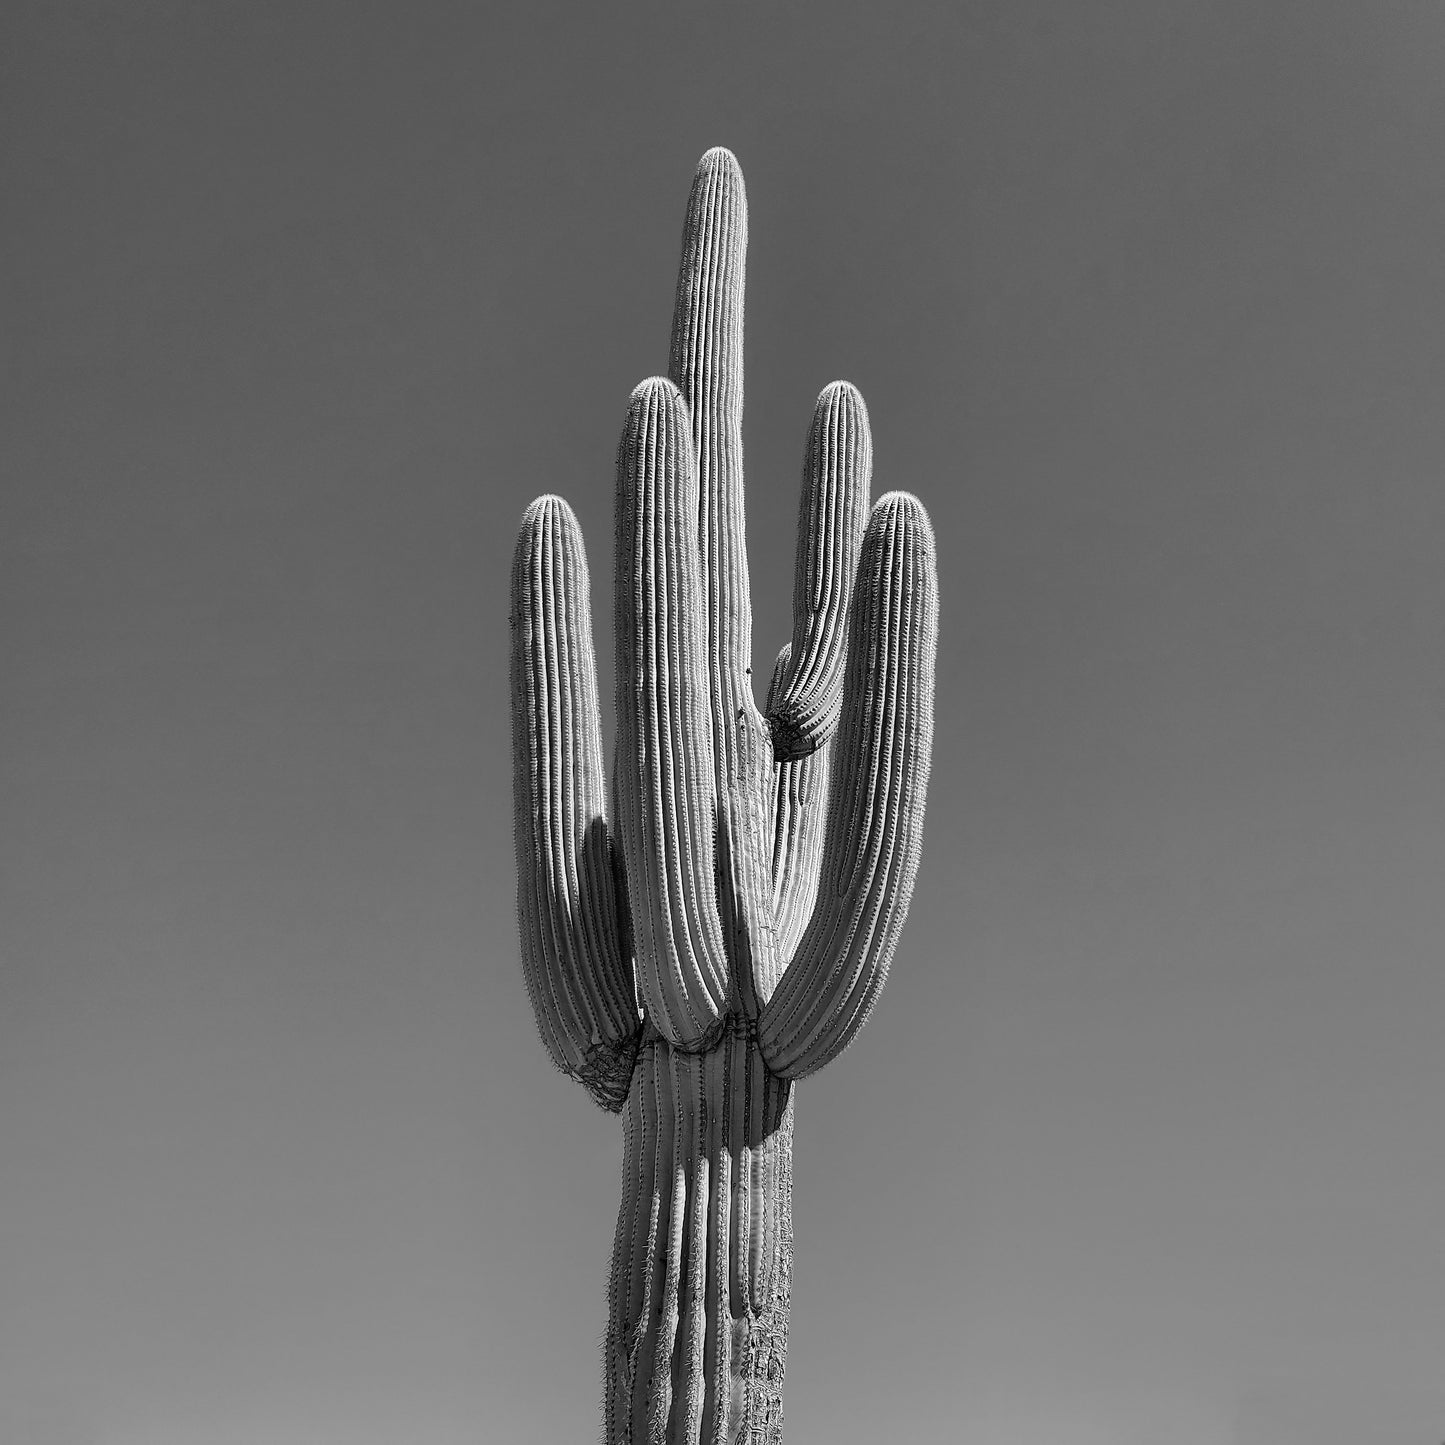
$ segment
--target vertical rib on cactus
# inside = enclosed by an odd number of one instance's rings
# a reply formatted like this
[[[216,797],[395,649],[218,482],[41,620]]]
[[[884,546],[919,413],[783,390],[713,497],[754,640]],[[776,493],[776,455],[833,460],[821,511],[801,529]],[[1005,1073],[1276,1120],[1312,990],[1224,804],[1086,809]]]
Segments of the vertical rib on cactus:
[[[791,1286],[793,1080],[820,1067],[855,1036],[881,990],[916,872],[928,768],[937,610],[932,536],[921,505],[900,492],[882,498],[863,531],[872,451],[863,399],[845,382],[824,389],[813,415],[801,497],[793,635],[774,668],[765,721],[752,699],[741,453],[743,279],[747,215],[742,176],[730,152],[704,155],[689,200],[672,334],[671,379],[647,381],[633,393],[618,454],[615,611],[618,727],[613,808],[626,880],[606,829],[585,561],[573,514],[558,498],[542,497],[525,514],[513,572],[514,781],[523,966],[540,1031],[551,1055],[623,1116],[623,1183],[610,1278],[603,1403],[607,1445],[778,1445]]]
[[[639,386],[633,395],[618,454],[616,532],[617,821],[627,870],[638,984],[649,1018],[671,1043],[697,1047],[714,1031],[725,1006],[728,972],[714,892],[712,739],[706,710],[707,670],[701,635],[701,593],[694,527],[697,488],[687,411],[674,385],[658,377]]]
[[[845,689],[845,719],[835,746],[838,781],[831,798],[818,902],[795,957],[759,1021],[759,1041],[770,1068],[797,1080],[816,1070],[847,1046],[866,1020],[881,989],[909,903],[920,854],[924,804],[931,751],[937,620],[937,592],[933,534],[925,511],[914,497],[896,492],[881,498],[871,518],[861,557]]]
[[[524,973],[541,1036],[557,1066],[586,1085],[603,1106],[616,1112],[625,1100],[640,1028],[630,967],[622,955],[617,883],[605,818],[605,793],[585,554],[575,515],[563,499],[545,495],[527,508],[514,556],[511,607],[515,829],[519,879],[518,905]]]
[[[805,758],[826,742],[836,726],[841,702],[848,608],[852,581],[867,516],[872,450],[866,407],[860,394],[848,382],[833,382],[818,397],[809,434],[801,493],[794,592],[794,628],[790,664],[774,698],[769,698],[767,714],[777,761]]]

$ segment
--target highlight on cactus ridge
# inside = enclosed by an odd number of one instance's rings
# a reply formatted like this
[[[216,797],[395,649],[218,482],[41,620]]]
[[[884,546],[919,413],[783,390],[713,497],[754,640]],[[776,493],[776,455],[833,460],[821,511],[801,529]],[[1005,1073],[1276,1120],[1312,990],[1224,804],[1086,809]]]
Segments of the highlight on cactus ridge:
[[[542,1040],[554,1062],[623,1120],[623,1188],[611,1269],[602,1397],[606,1445],[774,1445],[778,1440],[791,1287],[793,1085],[843,1051],[863,1026],[883,987],[917,874],[931,745],[937,622],[935,544],[925,508],[909,493],[890,492],[868,509],[872,456],[867,411],[855,387],[836,381],[819,394],[808,435],[802,477],[791,639],[779,652],[762,713],[750,690],[751,621],[744,525],[741,433],[746,195],[736,158],[720,147],[702,156],[687,205],[668,376],[645,380],[631,395],[617,456],[614,615],[617,728],[610,819],[602,753],[586,557],[576,516],[560,496],[540,496],[526,511],[515,550],[511,606],[515,829],[522,967]]]

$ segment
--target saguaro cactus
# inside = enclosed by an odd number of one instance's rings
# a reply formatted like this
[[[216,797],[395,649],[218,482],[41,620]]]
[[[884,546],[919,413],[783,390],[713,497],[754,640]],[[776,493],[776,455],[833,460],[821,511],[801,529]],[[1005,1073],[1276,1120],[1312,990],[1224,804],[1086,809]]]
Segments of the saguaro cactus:
[[[793,1085],[848,1046],[880,995],[917,872],[931,743],[937,596],[933,534],[922,504],[905,492],[888,493],[868,512],[872,444],[862,396],[843,381],[819,395],[807,443],[799,521],[792,639],[775,662],[764,714],[752,697],[741,443],[743,290],[747,220],[743,178],[732,154],[717,148],[701,158],[687,208],[668,377],[650,379],[633,391],[617,456],[615,616],[617,735],[612,829],[608,827],[585,554],[576,517],[560,496],[541,496],[526,511],[515,551],[511,623],[518,900],[524,974],[542,1038],[554,1062],[624,1121],[623,1191],[611,1271],[603,1404],[607,1445],[772,1445],[781,1439],[781,1398],[791,1287]]]

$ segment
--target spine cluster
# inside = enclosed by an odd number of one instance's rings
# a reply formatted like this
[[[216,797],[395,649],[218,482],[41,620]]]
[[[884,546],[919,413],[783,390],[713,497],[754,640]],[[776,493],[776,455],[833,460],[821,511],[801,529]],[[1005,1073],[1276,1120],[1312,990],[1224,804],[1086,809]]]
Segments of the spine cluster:
[[[931,743],[938,610],[934,538],[921,503],[897,491],[868,507],[873,451],[864,399],[845,381],[820,394],[805,443],[791,637],[775,663],[763,713],[754,704],[742,472],[742,331],[747,212],[742,176],[731,153],[719,148],[702,157],[687,208],[668,377],[646,381],[632,393],[617,455],[614,615],[617,733],[610,826],[601,747],[586,561],[576,517],[560,497],[542,496],[525,513],[511,578],[515,827],[523,969],[540,1033],[553,1061],[624,1119],[623,1193],[610,1282],[604,1406],[607,1445],[775,1445],[781,1438],[781,1397],[791,1285],[792,1085],[844,1050],[864,1024],[883,987],[917,874]]]

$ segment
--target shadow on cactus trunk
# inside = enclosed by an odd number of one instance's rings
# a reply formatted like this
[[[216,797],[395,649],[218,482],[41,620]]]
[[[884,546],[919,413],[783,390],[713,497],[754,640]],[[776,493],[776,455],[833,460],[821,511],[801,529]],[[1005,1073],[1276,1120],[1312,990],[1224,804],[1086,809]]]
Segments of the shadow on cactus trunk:
[[[623,1191],[611,1274],[603,1404],[607,1445],[755,1445],[779,1441],[791,1285],[793,1084],[841,1053],[861,1029],[882,990],[917,872],[931,746],[937,595],[933,534],[920,502],[897,491],[868,506],[872,456],[866,406],[854,387],[837,381],[820,393],[805,448],[791,640],[777,656],[764,714],[753,699],[741,440],[746,199],[736,159],[720,148],[702,157],[687,208],[668,374],[634,390],[618,450],[614,605],[618,728],[608,825],[585,550],[575,516],[562,498],[544,495],[527,509],[514,555],[511,623],[515,825],[522,965],[540,1034],[554,1062],[624,1121]]]
[[[606,1440],[769,1441],[781,1439],[781,1398],[791,1286],[792,1086],[769,1071],[743,1019],[735,1017],[720,1043],[703,1054],[685,1053],[652,1036],[642,1048],[624,1114],[623,1194],[613,1255],[606,1350]]]

